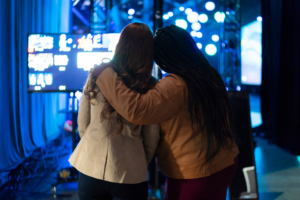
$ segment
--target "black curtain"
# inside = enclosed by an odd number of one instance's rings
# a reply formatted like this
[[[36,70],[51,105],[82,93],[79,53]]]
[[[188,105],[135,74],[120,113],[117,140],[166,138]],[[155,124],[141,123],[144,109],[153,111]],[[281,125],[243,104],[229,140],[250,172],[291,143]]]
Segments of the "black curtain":
[[[261,95],[261,109],[262,119],[263,123],[261,129],[265,134],[266,138],[275,139],[276,127],[276,116],[278,92],[279,69],[280,49],[280,44],[281,22],[281,0],[262,0],[262,15],[263,19],[262,24],[262,72]]]
[[[262,130],[266,133],[266,137],[271,139],[280,146],[291,149],[295,153],[300,153],[300,105],[300,82],[299,84],[300,72],[300,16],[299,12],[300,8],[300,0],[294,0],[285,1],[281,0],[262,0],[263,33],[262,34],[262,74],[261,97],[261,110],[263,123]]]
[[[280,59],[279,72],[278,95],[277,113],[276,122],[276,140],[278,145],[287,148],[300,155],[300,85],[299,78],[300,80],[300,6],[300,0],[289,0],[282,2],[282,14],[281,37]]]

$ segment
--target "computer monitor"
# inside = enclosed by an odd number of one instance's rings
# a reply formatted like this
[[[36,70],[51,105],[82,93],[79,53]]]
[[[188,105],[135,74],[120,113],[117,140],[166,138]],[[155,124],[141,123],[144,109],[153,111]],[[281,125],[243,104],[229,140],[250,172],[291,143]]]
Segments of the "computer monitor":
[[[246,25],[241,28],[242,41],[241,42],[241,83],[245,85],[261,85],[261,78],[262,56],[261,54],[262,50],[261,38],[262,30],[262,22],[257,20],[253,22]]]
[[[77,91],[82,89],[89,74],[89,70],[94,67],[95,64],[100,64],[107,59],[112,59],[116,45],[118,42],[120,34],[118,33],[109,33],[105,34],[28,34],[28,92],[56,92],[60,91],[65,92]]]

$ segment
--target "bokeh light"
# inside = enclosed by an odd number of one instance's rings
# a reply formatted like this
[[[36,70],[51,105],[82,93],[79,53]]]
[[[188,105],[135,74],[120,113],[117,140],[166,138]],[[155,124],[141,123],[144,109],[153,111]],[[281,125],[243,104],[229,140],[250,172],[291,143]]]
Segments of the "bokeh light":
[[[202,23],[206,23],[208,20],[208,16],[205,14],[200,14],[198,20]]]
[[[209,55],[212,56],[216,54],[217,50],[216,46],[212,44],[208,44],[205,48],[205,52]]]
[[[173,12],[169,11],[171,12],[168,12],[168,16],[171,17],[173,16]]]
[[[224,22],[225,18],[225,13],[216,12],[214,16],[215,20],[219,23]]]
[[[194,22],[191,27],[193,27],[191,28],[195,31],[199,31],[201,28],[201,26],[199,22]]]
[[[215,34],[216,35],[212,35],[212,39],[214,42],[218,42],[219,40],[219,36]]]
[[[187,17],[188,22],[193,23],[198,21],[199,14],[196,12],[192,12],[188,14]]]
[[[135,10],[131,8],[131,9],[128,10],[128,14],[131,15],[133,15],[135,12]]]
[[[260,16],[258,16],[257,19],[257,21],[261,22],[262,21],[262,17]]]
[[[246,76],[242,76],[242,81],[245,82],[247,81],[247,77]]]
[[[196,38],[202,38],[203,34],[202,36],[202,32],[197,32],[196,36],[198,37]]]
[[[181,11],[184,11],[184,7],[179,7],[180,12]]]
[[[178,19],[175,21],[175,25],[184,29],[186,29],[188,25],[186,21],[182,19]]]
[[[197,32],[195,31],[191,31],[191,33],[190,33],[192,37],[196,37]]]
[[[193,12],[191,8],[187,8],[186,7],[185,12],[187,15],[192,12]]]
[[[215,4],[212,2],[210,1],[205,4],[205,8],[209,11],[211,11],[215,9]]]
[[[163,17],[163,19],[168,20],[169,19],[169,15],[168,14],[164,14]]]
[[[197,47],[200,49],[202,49],[202,44],[200,43],[196,43]]]

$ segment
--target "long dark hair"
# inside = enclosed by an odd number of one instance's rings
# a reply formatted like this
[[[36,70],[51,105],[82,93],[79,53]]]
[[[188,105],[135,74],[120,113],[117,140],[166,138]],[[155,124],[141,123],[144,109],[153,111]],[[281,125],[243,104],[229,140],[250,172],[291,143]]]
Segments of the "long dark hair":
[[[172,25],[161,29],[157,30],[154,37],[155,61],[161,69],[169,73],[175,74],[181,77],[186,83],[188,91],[188,107],[192,122],[192,127],[195,122],[199,124],[203,134],[206,133],[207,137],[207,146],[206,161],[208,161],[217,154],[221,146],[230,149],[234,140],[231,127],[231,111],[228,97],[225,85],[221,77],[215,68],[211,66],[209,62],[198,48],[194,40],[187,31],[174,25]]]
[[[139,93],[144,94],[150,89],[154,87],[156,81],[151,75],[152,70],[154,61],[154,52],[153,37],[152,32],[146,24],[142,23],[131,23],[125,27],[122,31],[120,35],[119,41],[116,47],[114,56],[111,63],[118,76],[122,78],[126,86],[132,90]],[[90,85],[86,86],[84,93],[90,101],[97,96],[97,92],[95,91],[96,83],[96,78],[92,78]],[[110,114],[116,110],[105,100],[104,101],[105,105],[101,114],[101,122],[105,114]],[[123,126],[122,117],[117,113],[117,118],[120,129],[116,134],[121,133]]]

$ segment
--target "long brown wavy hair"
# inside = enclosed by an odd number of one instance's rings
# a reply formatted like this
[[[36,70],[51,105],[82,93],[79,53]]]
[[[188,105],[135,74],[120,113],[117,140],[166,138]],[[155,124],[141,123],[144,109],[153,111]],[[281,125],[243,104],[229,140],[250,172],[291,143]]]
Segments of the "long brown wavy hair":
[[[154,60],[154,48],[152,31],[150,29],[146,24],[142,23],[131,23],[125,27],[122,31],[120,35],[119,41],[116,47],[114,56],[111,62],[114,70],[118,76],[122,78],[124,82],[127,87],[134,91],[142,94],[146,93],[149,89],[153,88],[157,80],[151,76]],[[93,77],[90,84],[86,86],[84,90],[84,94],[90,101],[97,97],[97,91],[95,91],[96,83],[96,78]],[[105,105],[101,113],[100,122],[102,122],[105,114],[109,115],[116,111],[109,103],[105,98],[104,100]],[[118,124],[120,128],[116,134],[122,133],[123,126],[122,117],[117,113],[117,118]],[[136,126],[133,131],[133,132],[139,127]]]

